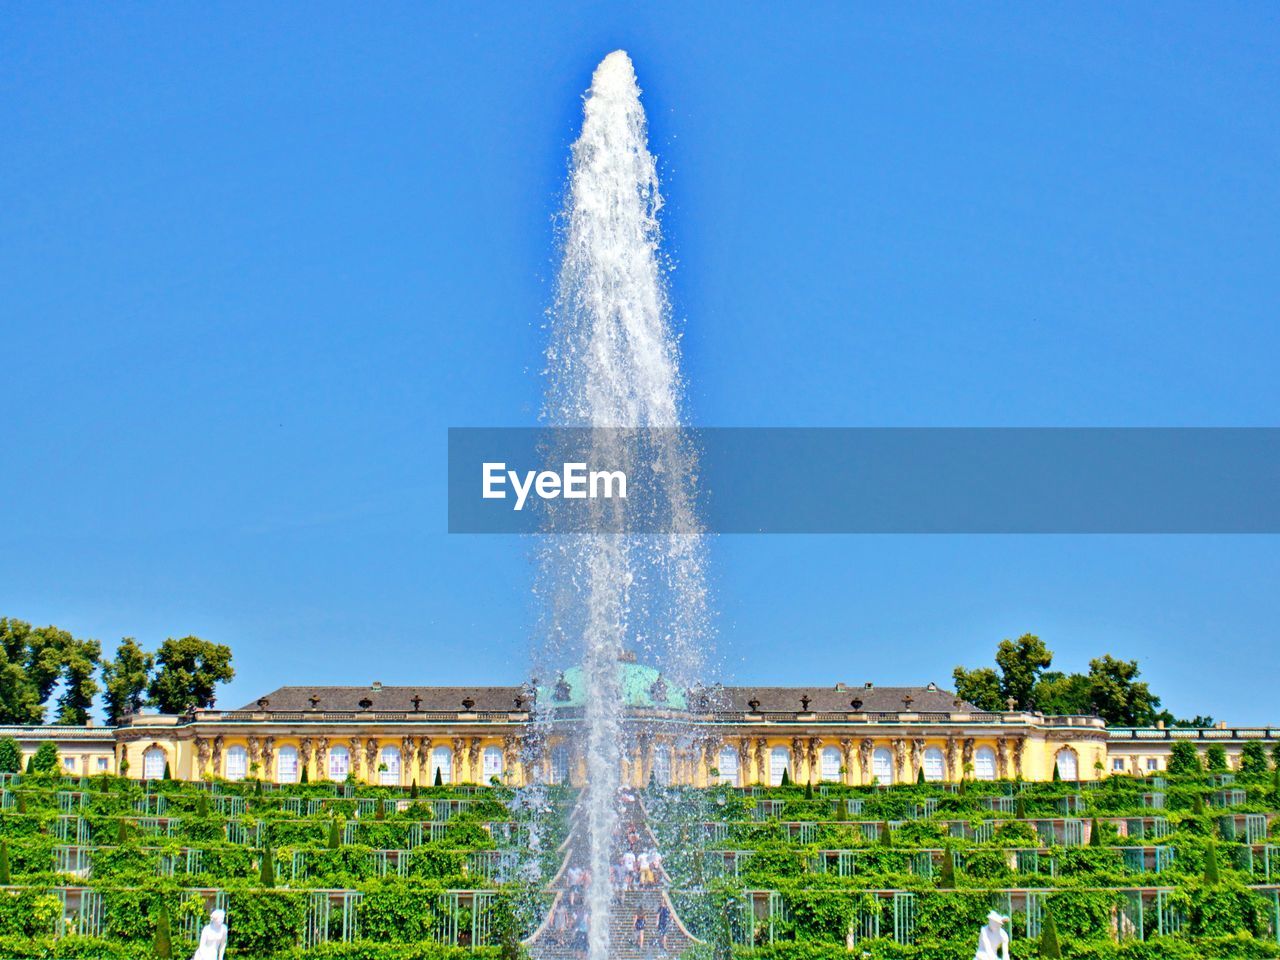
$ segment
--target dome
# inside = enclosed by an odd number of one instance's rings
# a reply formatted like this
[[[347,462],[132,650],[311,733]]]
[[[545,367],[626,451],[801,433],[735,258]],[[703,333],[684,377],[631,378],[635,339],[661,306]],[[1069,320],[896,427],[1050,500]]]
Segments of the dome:
[[[685,693],[666,681],[657,668],[637,663],[625,654],[617,664],[623,706],[683,710],[687,705]],[[564,671],[554,683],[540,685],[538,689],[538,703],[553,707],[580,707],[585,705],[586,694],[582,667],[575,666]]]

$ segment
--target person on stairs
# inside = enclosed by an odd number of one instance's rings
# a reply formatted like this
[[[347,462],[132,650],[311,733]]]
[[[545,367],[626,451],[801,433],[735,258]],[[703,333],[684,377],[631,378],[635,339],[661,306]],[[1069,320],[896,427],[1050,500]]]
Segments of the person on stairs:
[[[662,951],[665,952],[668,950],[668,933],[671,917],[671,912],[664,899],[660,904],[657,913],[657,933]]]
[[[637,910],[633,922],[633,928],[635,935],[636,946],[640,951],[644,951],[644,945],[646,918],[642,908]]]

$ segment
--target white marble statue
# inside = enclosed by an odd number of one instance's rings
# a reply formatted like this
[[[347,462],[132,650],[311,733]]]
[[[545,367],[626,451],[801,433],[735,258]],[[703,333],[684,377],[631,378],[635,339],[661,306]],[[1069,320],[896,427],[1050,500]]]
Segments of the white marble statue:
[[[973,960],[1009,960],[1009,935],[1003,928],[1006,918],[997,912],[993,910],[988,913],[987,924],[980,930],[978,947]]]
[[[227,942],[227,928],[224,922],[224,911],[215,909],[210,916],[210,922],[202,928],[197,949],[191,960],[223,960]]]

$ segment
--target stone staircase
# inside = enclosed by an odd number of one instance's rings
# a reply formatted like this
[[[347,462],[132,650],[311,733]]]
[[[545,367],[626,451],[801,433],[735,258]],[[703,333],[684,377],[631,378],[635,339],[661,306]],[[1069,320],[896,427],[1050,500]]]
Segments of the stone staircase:
[[[661,876],[656,888],[616,890],[609,918],[610,960],[651,960],[678,956],[696,942],[680,922],[664,889],[667,877]],[[571,866],[585,866],[589,844],[583,817],[576,817],[565,847],[565,858],[556,876],[547,887],[557,895],[545,922],[524,944],[533,960],[582,960],[584,952],[574,945],[574,930],[578,914],[585,909],[584,904],[569,908],[568,871]],[[656,841],[647,824],[641,804],[636,799],[624,799],[620,806],[621,835],[625,837],[632,827],[641,838],[641,848],[657,848]],[[658,932],[658,909],[664,902],[670,912],[665,950]],[[646,918],[644,948],[640,949],[634,928],[636,910],[642,910]],[[563,936],[556,928],[555,920],[562,907],[569,911],[569,922]],[[615,843],[610,860],[615,861],[622,851]]]

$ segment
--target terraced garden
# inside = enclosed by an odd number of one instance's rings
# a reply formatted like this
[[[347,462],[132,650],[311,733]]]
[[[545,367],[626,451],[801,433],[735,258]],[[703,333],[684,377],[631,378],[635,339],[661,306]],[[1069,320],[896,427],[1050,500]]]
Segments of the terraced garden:
[[[1275,772],[1035,784],[1016,782],[902,785],[890,787],[648,788],[638,806],[664,853],[671,903],[696,942],[685,954],[702,958],[902,957],[923,960],[971,960],[978,928],[992,907],[1009,916],[1014,957],[1280,958],[1280,823]],[[468,954],[519,956],[547,914],[558,870],[574,854],[566,839],[576,792],[563,787],[531,792],[464,786],[409,789],[347,784],[188,783],[5,775],[0,790],[0,957],[188,957],[210,908],[227,910],[232,957],[390,960]]]

